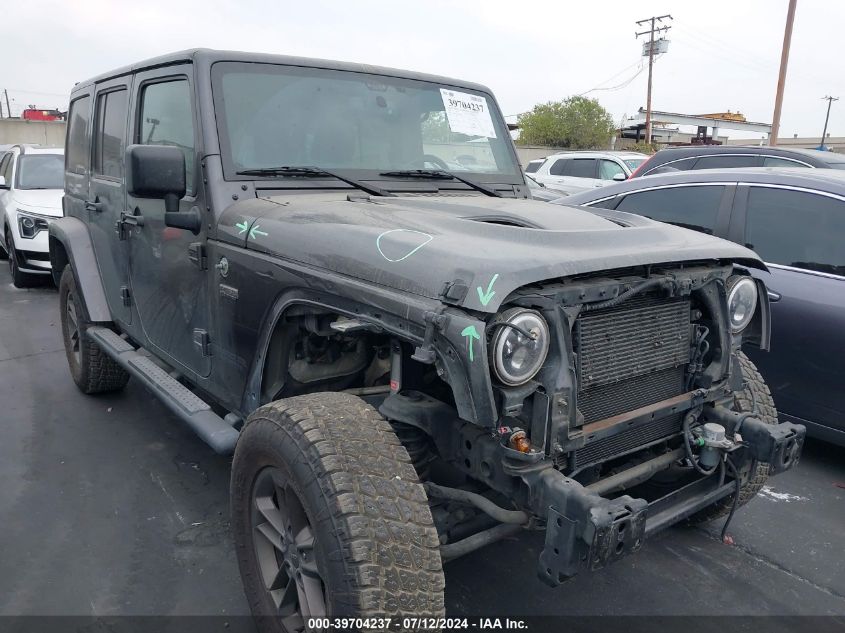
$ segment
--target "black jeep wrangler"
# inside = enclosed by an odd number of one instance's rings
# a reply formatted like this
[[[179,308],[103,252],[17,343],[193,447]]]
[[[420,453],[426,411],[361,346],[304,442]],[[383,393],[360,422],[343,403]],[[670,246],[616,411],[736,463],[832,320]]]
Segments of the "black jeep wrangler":
[[[524,529],[546,532],[537,573],[550,586],[639,550],[647,536],[683,519],[702,520],[729,513],[755,495],[768,475],[796,465],[806,431],[800,425],[780,424],[768,389],[740,345],[769,346],[768,293],[746,270],[765,267],[753,252],[732,243],[625,213],[554,206],[530,199],[506,124],[491,93],[483,86],[417,73],[308,59],[195,50],[136,64],[78,84],[72,92],[66,150],[65,217],[49,226],[50,258],[60,291],[61,320],[71,375],[84,393],[120,390],[132,376],[147,387],[218,453],[234,452],[231,481],[232,524],[246,593],[254,613],[279,615],[261,625],[291,629],[314,626],[313,616],[442,615],[445,561]]]

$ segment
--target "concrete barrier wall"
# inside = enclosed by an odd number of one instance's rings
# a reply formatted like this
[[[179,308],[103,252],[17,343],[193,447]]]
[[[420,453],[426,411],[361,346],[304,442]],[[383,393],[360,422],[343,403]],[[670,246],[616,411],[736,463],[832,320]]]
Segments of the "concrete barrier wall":
[[[63,147],[65,142],[65,133],[66,123],[62,121],[31,121],[19,119],[0,119],[0,145],[8,144],[27,143],[38,144],[46,146],[52,146]]]

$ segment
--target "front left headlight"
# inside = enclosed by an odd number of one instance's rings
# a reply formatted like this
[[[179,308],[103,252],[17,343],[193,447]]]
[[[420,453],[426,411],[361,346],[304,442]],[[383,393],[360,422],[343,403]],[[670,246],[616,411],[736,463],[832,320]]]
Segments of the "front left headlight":
[[[732,276],[728,279],[726,288],[728,295],[728,306],[731,329],[734,333],[739,333],[750,323],[755,313],[758,297],[757,286],[753,279],[749,277]]]
[[[25,239],[33,239],[37,233],[43,230],[48,230],[49,224],[47,219],[37,215],[28,213],[18,210],[17,217],[19,232],[20,236]]]
[[[494,323],[495,331],[490,345],[491,363],[495,376],[505,385],[516,386],[524,384],[536,375],[542,367],[548,353],[550,343],[549,326],[540,313],[533,310],[522,308],[513,308],[504,312]]]

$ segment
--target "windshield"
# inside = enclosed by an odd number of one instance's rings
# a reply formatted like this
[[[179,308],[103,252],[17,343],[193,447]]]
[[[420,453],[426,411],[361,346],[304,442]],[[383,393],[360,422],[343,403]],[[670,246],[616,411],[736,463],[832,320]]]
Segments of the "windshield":
[[[627,159],[623,159],[626,165],[633,171],[635,170],[648,159],[646,158],[631,158]]]
[[[28,154],[19,156],[16,177],[16,189],[63,189],[64,158],[62,154]]]
[[[379,172],[414,169],[438,169],[459,172],[471,178],[474,174],[499,176],[497,182],[521,182],[508,130],[488,95],[465,88],[458,89],[427,82],[354,72],[266,64],[221,62],[214,65],[212,73],[215,104],[223,160],[228,173],[280,166],[300,166],[359,171],[367,177],[378,178]]]

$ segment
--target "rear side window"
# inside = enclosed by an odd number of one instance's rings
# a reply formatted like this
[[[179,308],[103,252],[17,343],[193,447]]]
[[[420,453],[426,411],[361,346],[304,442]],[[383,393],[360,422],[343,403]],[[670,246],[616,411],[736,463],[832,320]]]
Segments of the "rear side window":
[[[765,262],[841,275],[845,275],[845,248],[842,241],[845,234],[845,201],[807,192],[761,187],[751,187],[748,198],[746,225],[746,246],[756,251]]]
[[[90,115],[91,99],[88,95],[75,100],[71,103],[68,118],[69,123],[67,132],[65,170],[77,174],[86,174],[88,166],[88,128]]]
[[[525,173],[535,173],[539,168],[543,161],[532,161],[528,163],[525,169]]]
[[[596,178],[596,159],[573,159],[568,161],[564,174],[566,176],[586,178]]]
[[[97,98],[97,102],[93,169],[94,173],[109,178],[122,179],[127,115],[127,91],[123,89],[100,94]]]
[[[7,153],[0,158],[0,176],[4,176],[6,186],[11,187],[12,159],[12,153]]]
[[[194,158],[194,132],[191,99],[188,80],[180,79],[144,86],[141,99],[138,143],[145,144],[170,145],[180,148],[185,155],[186,165],[186,183],[188,192],[193,192]]]
[[[694,165],[694,170],[703,169],[736,168],[760,166],[760,156],[754,156],[719,155],[721,156],[707,156],[699,158]]]
[[[807,167],[806,164],[793,160],[779,157],[767,156],[763,160],[763,166],[766,167]]]
[[[550,168],[549,173],[552,175],[563,175],[566,168],[567,163],[570,162],[569,159],[558,159]]]
[[[625,197],[615,209],[638,214],[655,220],[672,224],[712,235],[715,229],[719,208],[725,189],[724,185],[674,187],[633,193]]]

